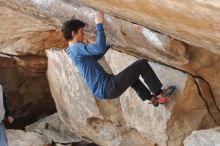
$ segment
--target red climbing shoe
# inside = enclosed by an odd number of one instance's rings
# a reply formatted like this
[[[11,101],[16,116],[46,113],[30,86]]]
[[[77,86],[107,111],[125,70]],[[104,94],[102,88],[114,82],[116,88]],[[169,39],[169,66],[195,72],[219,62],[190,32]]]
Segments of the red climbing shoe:
[[[162,98],[158,98],[158,102],[161,104],[164,104],[168,102],[169,100],[169,98],[165,97],[160,97]]]
[[[170,100],[166,97],[164,97],[158,98],[153,96],[150,100],[149,104],[154,104],[152,105],[156,107],[160,105],[158,104],[164,104],[168,102]]]

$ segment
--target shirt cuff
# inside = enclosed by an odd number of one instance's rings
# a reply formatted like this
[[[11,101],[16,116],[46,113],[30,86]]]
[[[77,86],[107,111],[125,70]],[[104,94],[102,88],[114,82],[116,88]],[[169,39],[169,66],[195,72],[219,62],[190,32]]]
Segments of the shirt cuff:
[[[101,23],[97,24],[96,25],[96,30],[103,30],[104,28],[103,29],[103,24]]]

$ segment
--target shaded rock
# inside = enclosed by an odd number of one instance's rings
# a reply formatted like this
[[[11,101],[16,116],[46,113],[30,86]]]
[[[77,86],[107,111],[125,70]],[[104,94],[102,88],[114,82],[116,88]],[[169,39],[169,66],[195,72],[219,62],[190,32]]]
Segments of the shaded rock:
[[[209,52],[209,51],[198,48],[191,46],[187,46],[187,48],[189,56],[189,63],[187,64],[182,66],[181,68],[186,71],[189,72],[195,76],[197,76],[202,78],[207,82],[208,86],[206,87],[208,91],[209,90],[210,90],[210,94],[209,96],[213,98],[219,109],[220,112],[220,89],[219,91],[220,86],[219,82],[220,74],[219,69],[220,71],[220,56],[214,53]]]
[[[8,140],[8,142],[9,146],[51,146],[52,142],[52,141],[48,139],[48,138],[37,133],[31,132],[27,132],[20,130],[7,130],[6,132]]]
[[[202,146],[219,146],[220,144],[220,127],[216,127],[216,128],[204,130],[201,130],[193,131],[192,134],[187,137],[184,141],[184,146],[199,146],[197,145]]]
[[[1,68],[0,77],[1,81],[3,81],[6,93],[8,97],[9,108],[12,114],[16,119],[14,125],[12,126],[22,128],[25,124],[29,124],[40,117],[50,114],[55,112],[55,105],[50,92],[47,79],[45,73],[40,73],[44,70],[45,71],[45,66],[47,66],[47,62],[45,62],[45,58],[39,57],[24,57],[25,61],[21,61],[16,58],[8,56],[2,55],[0,58],[0,70]],[[33,67],[29,66],[29,68],[18,65],[16,64],[34,64]]]
[[[15,57],[17,56],[13,57],[16,63],[16,65],[22,68],[27,71],[37,73],[45,73],[47,68],[47,58],[42,56],[38,56],[28,55],[27,56]]]

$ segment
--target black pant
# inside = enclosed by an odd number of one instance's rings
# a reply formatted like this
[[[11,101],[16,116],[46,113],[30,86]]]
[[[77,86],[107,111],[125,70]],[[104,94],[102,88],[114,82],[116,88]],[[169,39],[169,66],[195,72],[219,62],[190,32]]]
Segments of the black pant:
[[[107,82],[105,90],[105,99],[111,99],[119,97],[126,89],[130,86],[135,90],[138,95],[143,101],[147,99],[151,99],[152,95],[151,94],[152,91],[155,95],[159,95],[161,91],[162,85],[162,84],[148,63],[147,60],[142,59],[135,62],[128,67],[117,75],[110,75],[110,76]],[[148,86],[150,90],[150,92],[146,87],[139,79],[140,74],[144,80],[144,81]]]

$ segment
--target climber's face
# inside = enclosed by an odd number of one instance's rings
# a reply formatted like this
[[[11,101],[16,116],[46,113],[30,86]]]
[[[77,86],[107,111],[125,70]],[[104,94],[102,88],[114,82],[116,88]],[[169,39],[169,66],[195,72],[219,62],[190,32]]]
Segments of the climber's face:
[[[73,36],[76,41],[83,42],[84,36],[84,32],[83,28],[80,28],[80,30],[79,28],[77,32],[73,32]]]

